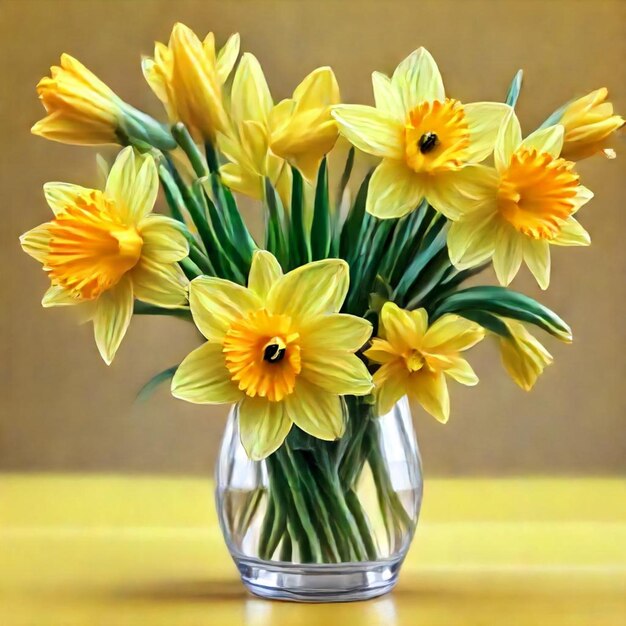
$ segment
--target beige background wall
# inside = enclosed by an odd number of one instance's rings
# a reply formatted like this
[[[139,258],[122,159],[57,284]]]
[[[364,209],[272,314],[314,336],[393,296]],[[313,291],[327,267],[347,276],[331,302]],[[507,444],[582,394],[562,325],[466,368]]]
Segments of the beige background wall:
[[[192,406],[172,399],[164,388],[143,406],[132,405],[135,392],[153,373],[178,362],[197,342],[193,328],[169,319],[135,319],[113,366],[107,368],[98,357],[88,326],[78,327],[64,311],[43,311],[39,302],[47,281],[37,264],[19,251],[18,234],[49,218],[40,188],[46,180],[66,180],[86,185],[95,185],[94,150],[50,143],[29,134],[29,127],[42,115],[33,87],[64,50],[78,57],[128,101],[159,116],[160,108],[141,78],[139,56],[151,52],[153,39],[166,40],[173,22],[182,20],[201,34],[213,29],[222,42],[233,30],[241,32],[244,49],[254,52],[263,64],[275,97],[284,98],[303,75],[318,65],[333,65],[346,101],[371,102],[370,71],[389,70],[418,45],[427,45],[438,61],[450,93],[464,101],[501,99],[515,71],[522,66],[527,74],[518,113],[528,132],[568,98],[606,84],[621,112],[626,112],[626,1],[507,1],[441,0],[433,2],[161,1],[51,1],[1,0],[0,5],[0,194],[2,217],[0,232],[0,470],[86,470],[210,472],[226,411]],[[625,186],[626,142],[622,141],[620,158],[610,163],[598,157],[579,166],[585,182],[597,195],[580,216],[595,241],[591,249],[557,249],[554,254],[553,286],[543,295],[525,274],[513,286],[539,297],[571,323],[576,337],[572,347],[546,340],[556,359],[530,395],[516,388],[504,373],[493,345],[483,345],[471,355],[482,382],[476,389],[452,388],[453,416],[445,428],[423,413],[416,414],[416,424],[428,474],[537,473],[624,473],[626,469],[625,338]]]

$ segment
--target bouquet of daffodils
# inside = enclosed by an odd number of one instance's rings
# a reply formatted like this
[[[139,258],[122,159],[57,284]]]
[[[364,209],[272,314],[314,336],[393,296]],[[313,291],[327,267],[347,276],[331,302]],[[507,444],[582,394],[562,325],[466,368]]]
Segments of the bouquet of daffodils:
[[[569,343],[571,330],[556,314],[532,298],[508,288],[524,262],[543,290],[550,284],[550,246],[586,246],[591,242],[576,213],[593,197],[577,175],[574,161],[599,153],[615,156],[609,142],[623,123],[601,89],[566,104],[525,137],[514,110],[521,86],[521,72],[515,76],[504,102],[464,103],[446,94],[439,70],[430,53],[421,47],[402,61],[391,75],[372,73],[375,106],[342,103],[336,78],[329,67],[318,68],[305,77],[288,98],[275,102],[257,58],[247,52],[240,55],[240,38],[234,34],[219,51],[211,33],[202,42],[189,28],[177,23],[167,46],[157,42],[153,57],[141,62],[146,81],[167,112],[166,125],[130,106],[73,57],[66,55],[36,87],[47,114],[31,132],[62,143],[124,145],[111,167],[103,190],[56,182],[43,186],[52,217],[20,238],[24,251],[40,262],[51,281],[42,305],[78,307],[93,324],[96,346],[107,365],[112,362],[133,315],[169,315],[194,323],[206,340],[176,366],[156,376],[150,385],[170,380],[173,396],[192,403],[237,405],[239,438],[249,458],[267,465],[271,497],[263,504],[257,552],[261,558],[323,563],[375,559],[381,555],[365,507],[356,495],[364,467],[372,475],[383,524],[391,537],[412,523],[394,491],[375,435],[376,421],[406,395],[442,423],[449,418],[448,380],[471,386],[479,381],[464,354],[487,336],[498,341],[504,365],[518,386],[529,390],[552,357],[531,331],[533,327]],[[265,219],[263,236],[253,236],[238,208],[237,197],[254,198]],[[341,135],[351,146],[337,183],[329,186],[328,156]],[[466,281],[493,263],[499,286],[466,286]],[[352,183],[353,163],[378,159],[362,180]],[[169,215],[154,212],[160,189]],[[243,530],[260,504],[250,500]]]

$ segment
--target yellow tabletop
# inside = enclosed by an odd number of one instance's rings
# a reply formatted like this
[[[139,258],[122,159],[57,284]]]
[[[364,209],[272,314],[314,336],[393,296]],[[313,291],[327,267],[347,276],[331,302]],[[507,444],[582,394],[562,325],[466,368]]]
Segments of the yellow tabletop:
[[[626,481],[619,479],[428,480],[417,535],[394,592],[379,599],[350,604],[307,605],[259,600],[245,592],[222,541],[215,515],[211,482],[196,478],[21,475],[0,475],[0,626],[228,626],[233,625],[264,626],[334,624],[342,626],[394,625],[421,626],[535,625],[626,626]]]

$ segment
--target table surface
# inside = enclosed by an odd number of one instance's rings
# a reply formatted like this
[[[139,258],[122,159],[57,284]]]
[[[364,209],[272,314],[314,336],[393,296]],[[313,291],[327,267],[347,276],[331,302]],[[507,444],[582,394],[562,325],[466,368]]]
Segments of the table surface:
[[[4,475],[0,475],[0,626],[232,626],[294,626],[342,621],[349,626],[435,626],[536,625],[626,626],[626,479],[581,479],[427,480],[418,532],[393,594],[361,603],[308,605],[260,600],[246,593],[222,542],[215,515],[211,482],[205,479],[86,475]]]

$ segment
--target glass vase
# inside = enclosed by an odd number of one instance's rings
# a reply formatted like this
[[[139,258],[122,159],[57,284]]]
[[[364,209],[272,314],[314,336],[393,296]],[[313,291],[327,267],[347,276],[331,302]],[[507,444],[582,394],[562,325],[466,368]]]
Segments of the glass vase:
[[[377,416],[373,406],[360,398],[348,397],[345,402],[346,432],[339,441],[329,442],[315,439],[294,426],[282,446],[262,462],[249,460],[240,442],[237,409],[231,411],[223,439],[217,465],[216,500],[219,519],[226,542],[244,583],[251,592],[261,597],[310,602],[348,601],[371,598],[389,592],[396,583],[400,567],[410,545],[416,526],[422,498],[422,480],[421,461],[414,433],[408,401],[403,397],[387,415]]]

